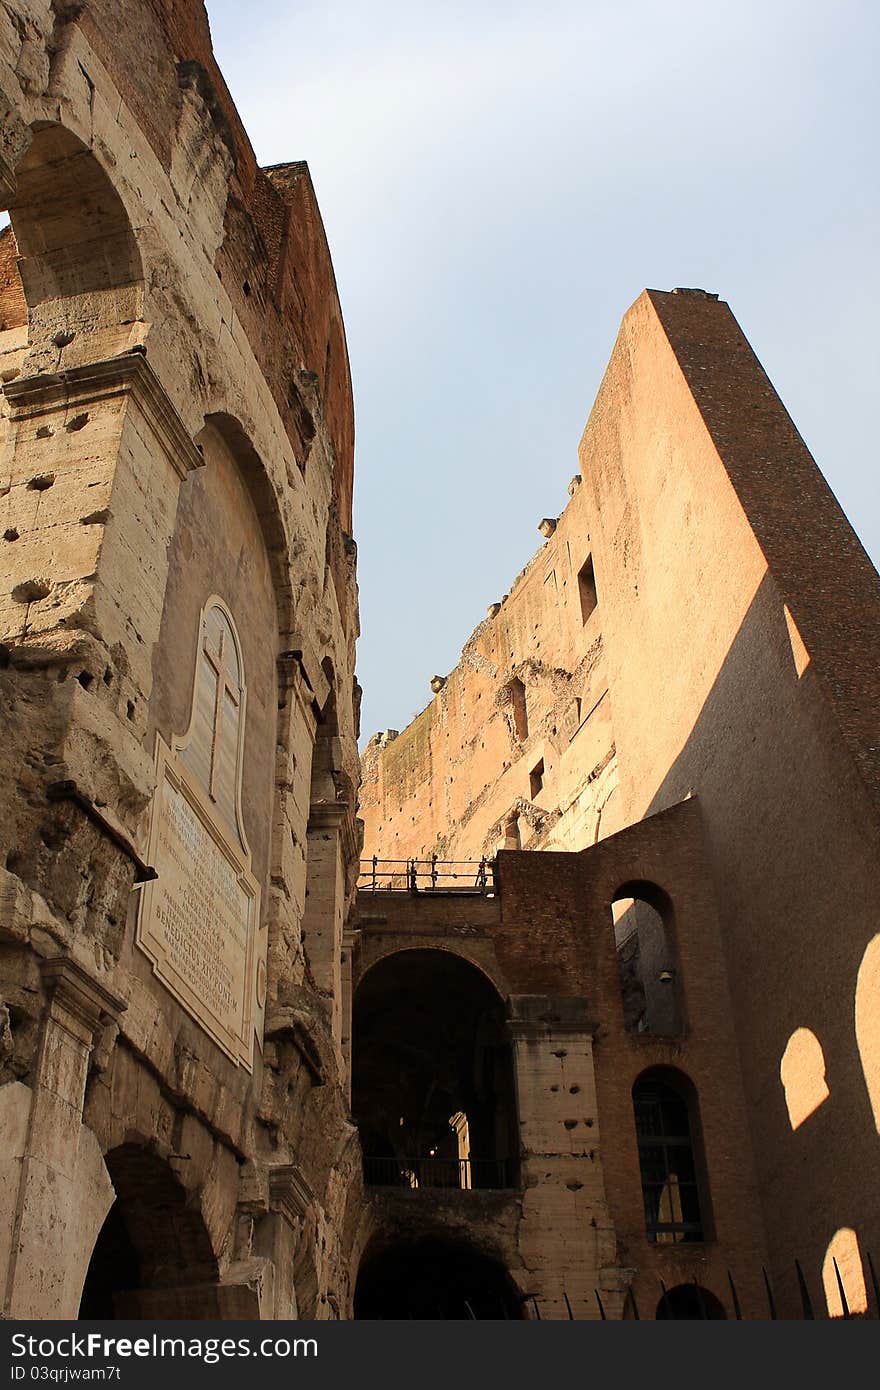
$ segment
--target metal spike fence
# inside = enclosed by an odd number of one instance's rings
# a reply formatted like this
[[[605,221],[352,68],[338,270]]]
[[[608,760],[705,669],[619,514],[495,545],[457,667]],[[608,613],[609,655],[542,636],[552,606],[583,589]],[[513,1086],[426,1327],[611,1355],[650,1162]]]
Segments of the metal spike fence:
[[[695,1276],[670,1291],[663,1279],[658,1277],[659,1295],[656,1317],[672,1320],[708,1320],[726,1317],[727,1312],[721,1299],[709,1289],[705,1288]],[[841,1308],[840,1320],[880,1319],[880,1285],[871,1251],[865,1253],[874,1306],[854,1313],[836,1257],[831,1259]],[[806,1276],[799,1260],[795,1258],[794,1267],[803,1320],[816,1320],[816,1315]],[[762,1265],[761,1271],[766,1303],[766,1314],[770,1320],[779,1320],[776,1297],[767,1269]],[[741,1302],[732,1272],[728,1268],[727,1279],[731,1305],[735,1320],[744,1320]],[[639,1319],[640,1315],[634,1289],[630,1285],[624,1295],[621,1317]],[[598,1288],[593,1291],[600,1320],[609,1320],[609,1314]],[[693,1289],[693,1297],[687,1305],[677,1302],[673,1295],[683,1289]],[[565,1299],[570,1319],[574,1317],[567,1293]],[[719,1310],[713,1312],[706,1295]],[[538,1316],[537,1304],[533,1298]]]

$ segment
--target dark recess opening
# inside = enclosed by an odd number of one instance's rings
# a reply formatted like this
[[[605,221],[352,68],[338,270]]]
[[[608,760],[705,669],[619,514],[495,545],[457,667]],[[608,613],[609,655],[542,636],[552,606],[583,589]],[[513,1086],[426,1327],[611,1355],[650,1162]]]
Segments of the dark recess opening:
[[[364,1259],[357,1281],[354,1302],[354,1318],[362,1320],[509,1320],[522,1318],[522,1302],[509,1275],[498,1261],[463,1243],[427,1238],[408,1244],[399,1244]]]
[[[597,606],[598,600],[595,579],[594,567],[592,557],[588,557],[578,574],[578,587],[581,609],[582,621],[584,625]]]

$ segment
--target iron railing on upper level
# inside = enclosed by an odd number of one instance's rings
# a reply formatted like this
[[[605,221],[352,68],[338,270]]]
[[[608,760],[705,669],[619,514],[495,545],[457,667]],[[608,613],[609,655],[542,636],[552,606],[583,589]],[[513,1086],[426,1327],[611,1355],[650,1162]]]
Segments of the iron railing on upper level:
[[[425,859],[390,860],[375,857],[360,861],[358,889],[365,892],[387,891],[479,894],[485,896],[495,896],[494,862],[484,858],[478,861],[441,861],[435,856]]]
[[[485,1189],[504,1189],[511,1186],[512,1166],[506,1159],[486,1158],[401,1157],[364,1155],[363,1164],[365,1184],[373,1186],[408,1188],[414,1190],[443,1188],[456,1190]]]

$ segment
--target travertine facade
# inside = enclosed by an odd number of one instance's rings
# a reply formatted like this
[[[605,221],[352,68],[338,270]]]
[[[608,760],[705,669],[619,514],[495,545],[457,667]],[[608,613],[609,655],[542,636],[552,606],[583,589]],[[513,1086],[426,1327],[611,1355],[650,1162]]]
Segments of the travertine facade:
[[[0,25],[3,186],[12,224],[0,237],[2,426],[0,577],[2,751],[0,893],[2,1019],[0,1289],[7,1317],[100,1315],[345,1317],[351,1300],[346,1209],[361,1185],[357,1137],[347,1109],[340,1007],[341,934],[354,891],[357,604],[350,519],[354,417],[344,333],[328,249],[305,165],[259,170],[214,60],[202,4],[91,2],[73,6],[37,2],[5,7]]]
[[[0,23],[0,185],[12,222],[0,235],[0,763],[0,1286],[3,1317],[546,1318],[768,1316],[765,1267],[781,1314],[826,1313],[878,1312],[868,1253],[880,1254],[875,1168],[880,1127],[880,952],[872,872],[878,849],[878,580],[726,307],[700,292],[645,293],[628,313],[582,444],[582,469],[562,517],[541,523],[546,544],[469,640],[460,663],[410,729],[367,746],[361,800],[368,860],[479,860],[454,880],[377,865],[356,892],[359,853],[352,392],[333,268],[305,164],[259,169],[215,61],[200,0],[6,4]]]

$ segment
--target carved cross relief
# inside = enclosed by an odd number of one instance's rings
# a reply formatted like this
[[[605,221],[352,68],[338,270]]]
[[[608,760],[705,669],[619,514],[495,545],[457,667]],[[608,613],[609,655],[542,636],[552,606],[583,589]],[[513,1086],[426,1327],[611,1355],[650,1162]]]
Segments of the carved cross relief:
[[[219,743],[223,724],[224,703],[227,696],[236,710],[240,706],[241,690],[237,667],[226,664],[229,638],[225,629],[221,627],[217,651],[211,648],[209,634],[205,632],[203,644],[203,652],[216,677],[216,686],[214,702],[214,717],[211,743],[208,788],[209,795],[213,801],[217,800],[217,774]]]
[[[209,799],[227,825],[234,830],[243,850],[248,853],[240,807],[240,793],[246,696],[239,642],[229,613],[217,598],[209,601],[203,612],[193,692],[193,702],[189,731],[176,745],[185,763],[198,780]]]

